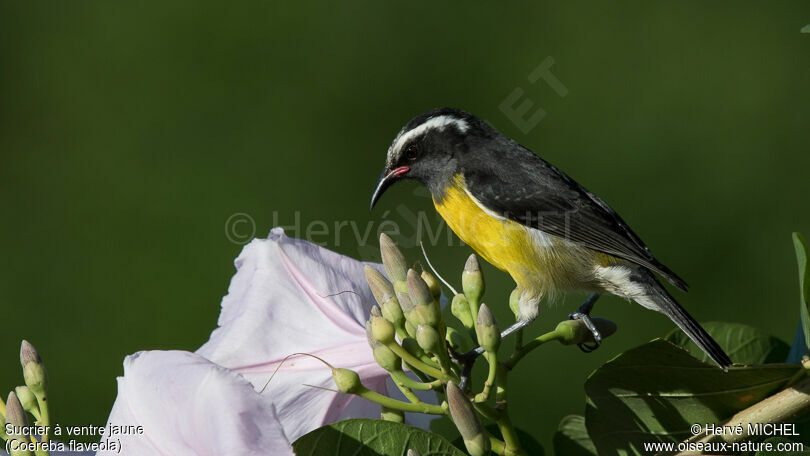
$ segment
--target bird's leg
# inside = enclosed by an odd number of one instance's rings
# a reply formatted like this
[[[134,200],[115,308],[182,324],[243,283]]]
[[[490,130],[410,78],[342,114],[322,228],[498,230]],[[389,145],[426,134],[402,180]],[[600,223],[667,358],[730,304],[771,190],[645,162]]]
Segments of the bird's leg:
[[[484,349],[479,346],[463,354],[454,356],[463,364],[463,367],[460,378],[459,387],[464,390],[470,379],[472,369],[477,358],[484,353]],[[519,320],[501,332],[501,339],[502,339],[525,327],[530,324],[533,320]]]
[[[591,332],[594,339],[594,345],[582,344],[578,344],[579,348],[586,353],[592,352],[600,346],[602,341],[602,337],[599,331],[594,324],[590,317],[594,304],[601,295],[598,293],[593,293],[588,298],[578,309],[576,312],[569,314],[569,319],[574,320],[581,320]]]

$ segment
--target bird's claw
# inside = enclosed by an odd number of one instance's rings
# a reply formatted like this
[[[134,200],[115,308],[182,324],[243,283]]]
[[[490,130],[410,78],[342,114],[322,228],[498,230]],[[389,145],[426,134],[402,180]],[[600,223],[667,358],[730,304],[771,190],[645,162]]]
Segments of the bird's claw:
[[[569,314],[569,319],[574,320],[580,320],[592,334],[594,340],[593,344],[580,343],[578,346],[584,353],[589,353],[599,348],[602,342],[602,336],[590,317],[587,313],[577,311]]]

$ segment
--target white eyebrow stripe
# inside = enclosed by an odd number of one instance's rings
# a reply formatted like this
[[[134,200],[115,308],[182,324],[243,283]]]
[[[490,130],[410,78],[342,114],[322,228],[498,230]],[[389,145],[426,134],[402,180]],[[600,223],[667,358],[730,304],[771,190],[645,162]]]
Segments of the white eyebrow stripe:
[[[465,120],[449,115],[440,115],[429,119],[418,126],[398,136],[394,143],[389,150],[389,162],[392,162],[394,157],[393,155],[403,147],[407,142],[431,129],[437,129],[441,130],[450,125],[455,125],[463,134],[469,129],[469,125]]]

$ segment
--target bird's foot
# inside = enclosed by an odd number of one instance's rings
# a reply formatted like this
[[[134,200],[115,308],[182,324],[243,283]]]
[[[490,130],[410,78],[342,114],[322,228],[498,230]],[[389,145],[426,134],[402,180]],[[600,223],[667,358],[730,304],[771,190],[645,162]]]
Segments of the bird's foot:
[[[582,321],[588,329],[593,334],[594,344],[578,344],[578,346],[584,353],[589,353],[600,347],[603,338],[590,317],[590,313],[593,309],[594,304],[600,295],[598,293],[594,293],[582,304],[576,312],[569,314],[569,319]]]

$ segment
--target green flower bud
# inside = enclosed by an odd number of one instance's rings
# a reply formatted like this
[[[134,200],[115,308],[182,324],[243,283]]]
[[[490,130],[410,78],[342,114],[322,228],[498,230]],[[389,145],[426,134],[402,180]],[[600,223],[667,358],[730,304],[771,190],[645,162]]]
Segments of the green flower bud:
[[[468,452],[471,456],[485,456],[489,454],[490,450],[490,441],[484,428],[478,418],[470,401],[458,387],[454,382],[448,382],[446,390],[450,412],[454,422],[462,437]]]
[[[511,293],[509,299],[509,306],[516,318],[516,320],[519,316],[519,309],[520,293],[517,287]]]
[[[593,335],[582,320],[565,320],[558,324],[554,331],[562,336],[557,340],[564,345],[569,345],[594,342]],[[603,338],[603,339],[615,333],[617,329],[616,323],[606,319],[598,317],[591,317],[591,319]]]
[[[441,295],[441,285],[437,278],[431,273],[427,271],[422,271],[421,277],[425,282],[428,286],[433,297],[436,302],[440,301]]]
[[[426,356],[426,354],[419,345],[415,338],[408,337],[402,340],[402,347],[409,353],[415,357],[420,358]]]
[[[404,325],[405,319],[402,309],[397,298],[392,296],[391,298],[384,302],[381,306],[383,317],[397,327]]]
[[[6,411],[6,419],[7,423],[17,428],[25,428],[29,426],[28,418],[19,400],[14,392],[10,392],[8,397]],[[28,444],[30,441],[28,436],[22,433],[18,435],[12,434],[7,435],[8,440],[7,447],[11,449],[10,456],[33,456],[33,451],[19,449],[20,445]],[[14,441],[18,442],[15,445]]]
[[[414,310],[414,306],[413,302],[407,292],[397,292],[397,298],[402,310],[405,315],[406,319],[408,318],[408,314]]]
[[[391,372],[401,370],[401,359],[392,351],[375,338],[373,332],[373,325],[371,320],[366,323],[366,335],[374,357],[376,362],[387,371]]]
[[[373,338],[383,344],[388,344],[394,341],[395,335],[395,329],[392,323],[381,316],[380,310],[376,305],[372,309],[372,313],[369,324]]]
[[[408,267],[403,254],[396,246],[390,237],[383,232],[380,237],[380,245],[382,261],[389,278],[394,282],[401,281],[405,281]]]
[[[25,427],[29,426],[28,418],[15,392],[13,391],[9,393],[6,405],[6,411],[5,416],[6,422],[14,426],[21,427]],[[25,436],[17,436],[21,438]]]
[[[458,331],[451,327],[446,327],[446,340],[449,346],[458,351],[464,353],[471,349],[471,342],[467,336],[463,333]]]
[[[414,324],[410,321],[406,321],[404,325],[407,335],[412,338],[415,337],[416,332],[416,328]]]
[[[37,351],[28,341],[23,340],[21,346],[20,357],[25,383],[36,396],[44,396],[47,389],[47,375],[45,368]]]
[[[462,275],[462,287],[467,299],[475,303],[479,301],[485,290],[485,286],[482,272],[481,272],[478,260],[476,254],[471,254],[466,263]]]
[[[35,396],[27,386],[17,386],[15,389],[15,393],[23,408],[25,410],[29,412],[38,411],[38,404],[37,400]]]
[[[429,288],[423,279],[411,268],[407,274],[408,295],[414,307],[414,319],[413,323],[416,325],[423,324],[434,326],[438,325],[441,320],[441,314],[438,303],[434,300]]]
[[[407,278],[408,294],[415,306],[426,306],[431,304],[433,300],[433,297],[427,284],[414,269],[409,269],[407,273]]]
[[[488,306],[482,303],[480,307],[479,307],[478,318],[476,325],[476,333],[477,331],[479,345],[488,352],[497,352],[501,341],[500,331],[499,330],[496,322]]]
[[[395,296],[393,286],[390,281],[386,278],[376,268],[366,265],[365,268],[365,273],[369,286],[378,304],[382,305],[391,298]]]
[[[453,298],[451,304],[451,313],[462,323],[465,328],[470,329],[472,328],[474,323],[472,317],[468,301],[466,297],[462,294],[456,294]]]
[[[341,368],[336,368],[332,370],[333,379],[339,390],[344,393],[353,394],[360,391],[363,387],[362,383],[358,374],[352,370]]]
[[[407,292],[397,292],[397,298],[403,312],[404,318],[405,319],[404,326],[407,333],[411,338],[415,336],[416,325],[419,323],[415,321],[417,317],[415,313],[415,307]]]
[[[416,340],[420,347],[425,351],[429,353],[438,354],[441,349],[441,337],[434,327],[424,325],[418,325],[416,332]]]
[[[381,344],[374,347],[372,351],[376,362],[384,369],[389,372],[402,371],[402,361],[397,355],[386,346]]]

